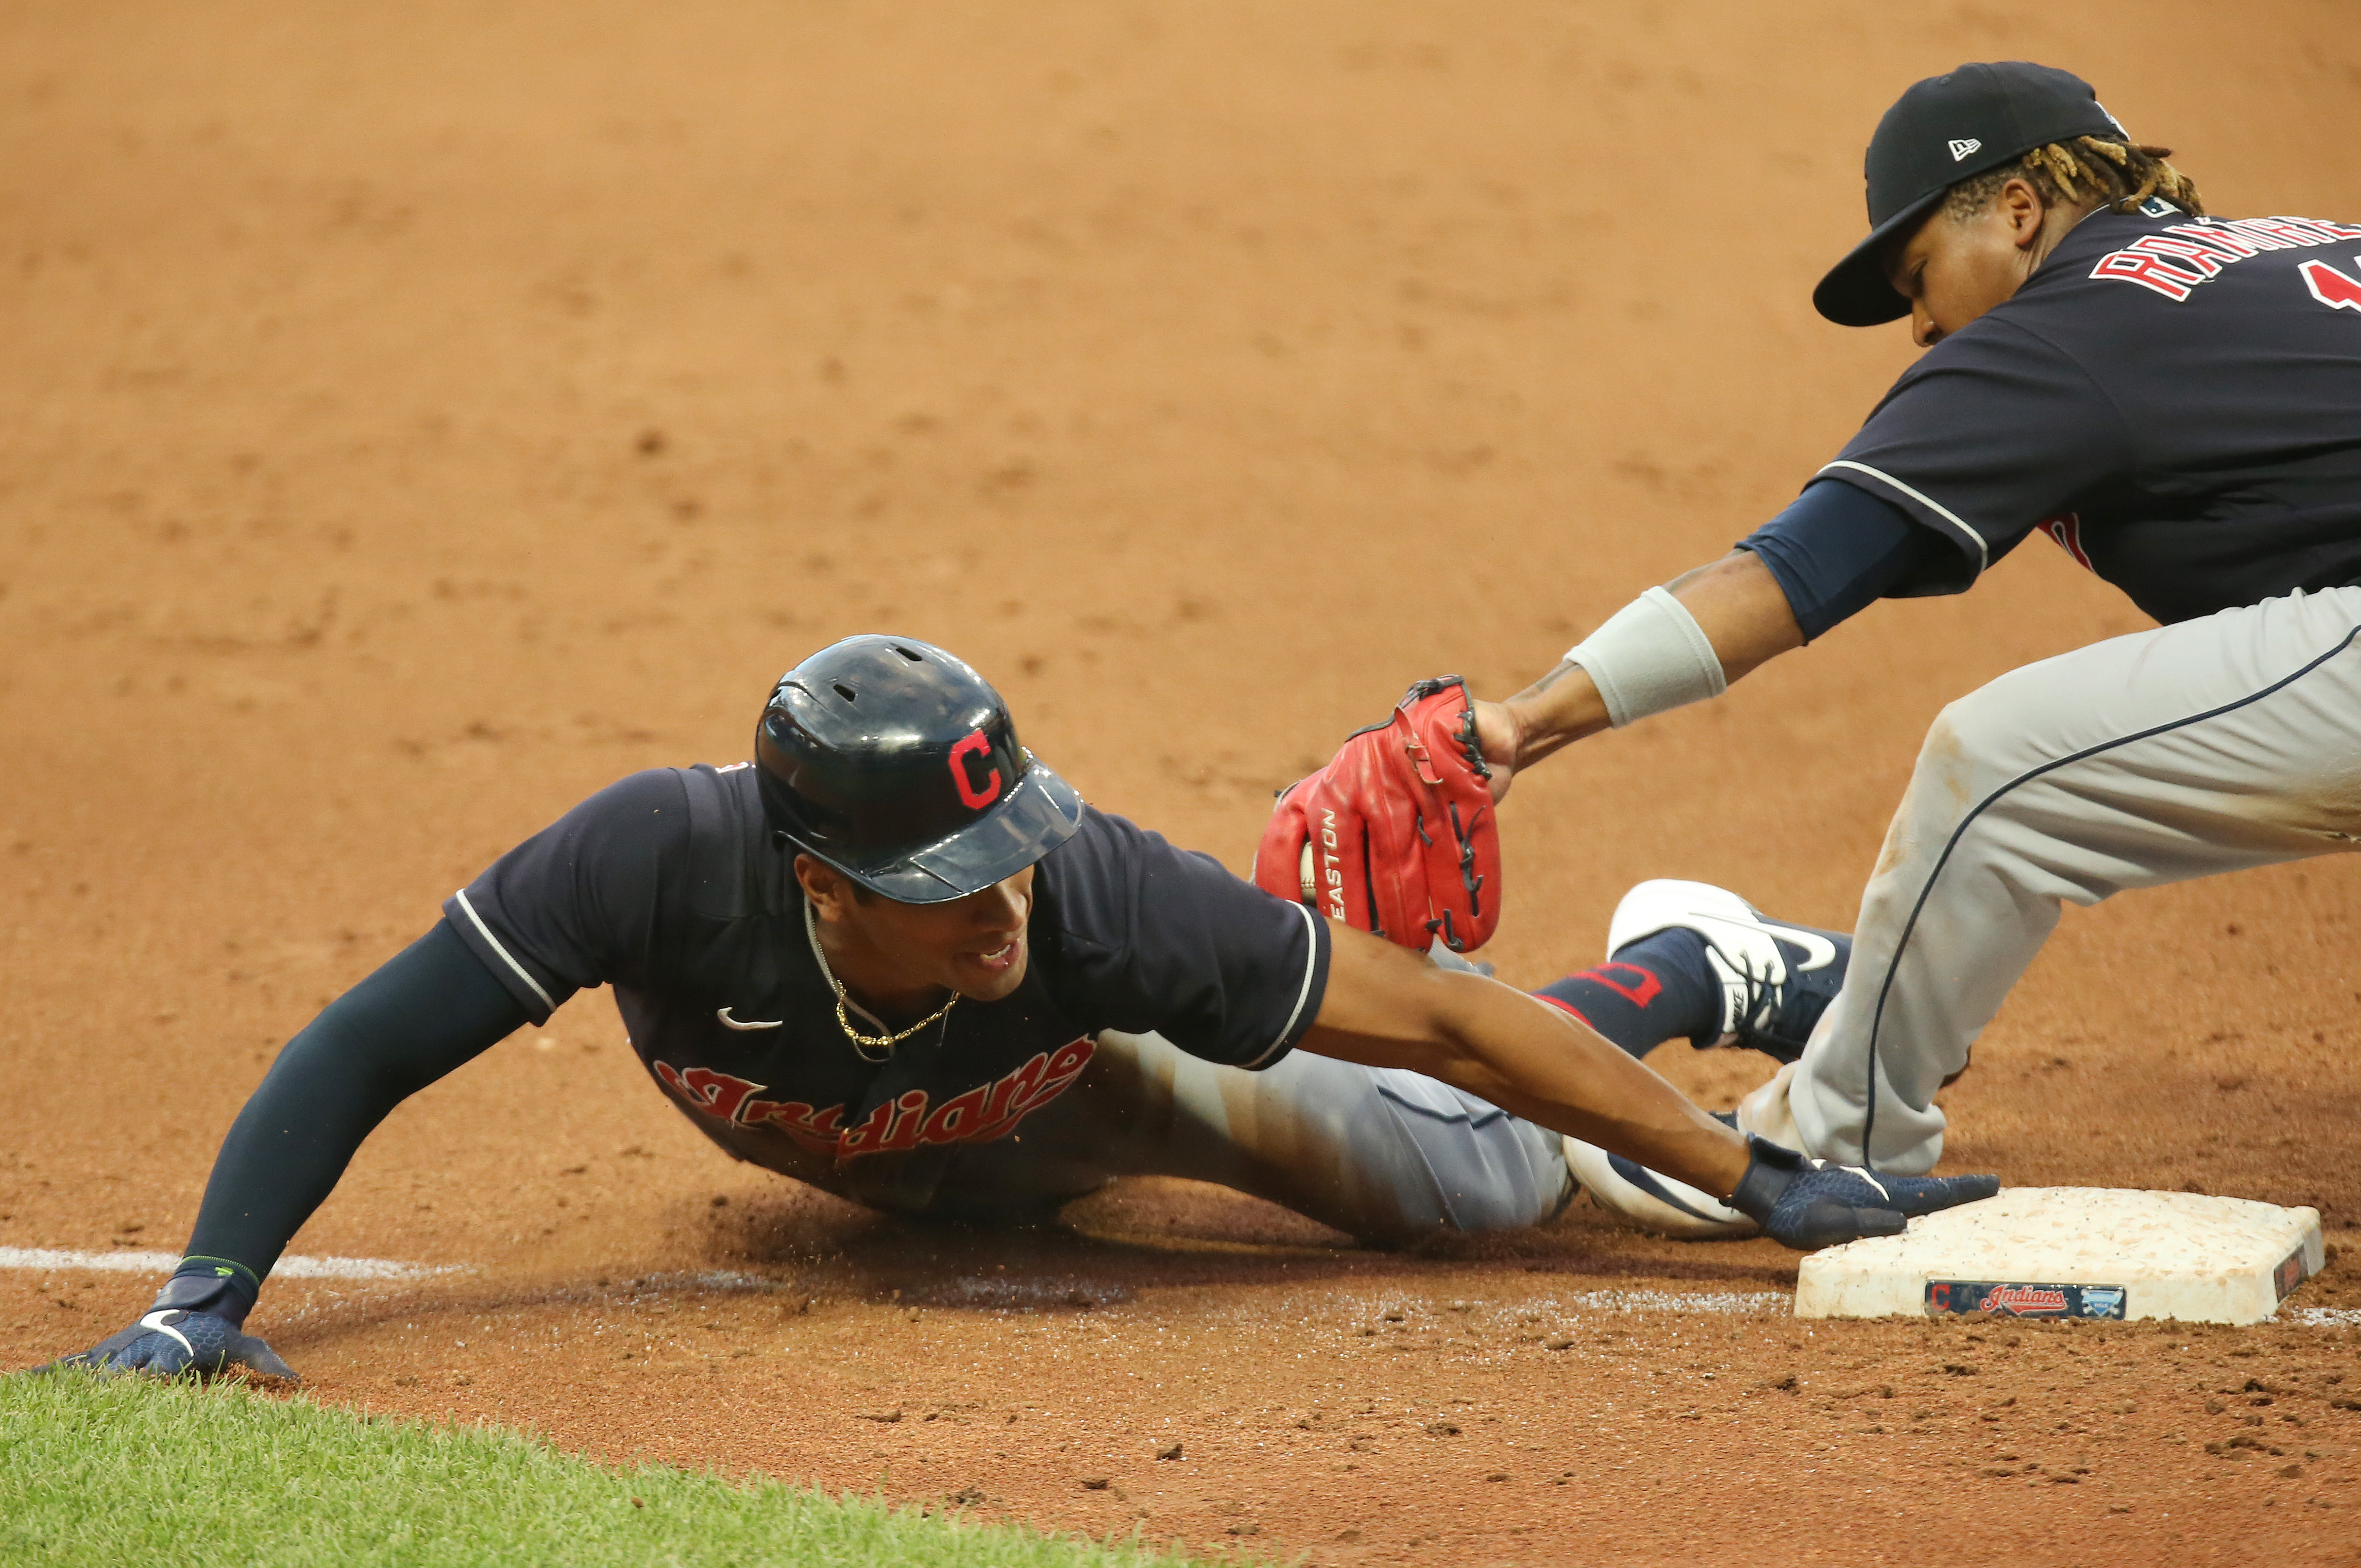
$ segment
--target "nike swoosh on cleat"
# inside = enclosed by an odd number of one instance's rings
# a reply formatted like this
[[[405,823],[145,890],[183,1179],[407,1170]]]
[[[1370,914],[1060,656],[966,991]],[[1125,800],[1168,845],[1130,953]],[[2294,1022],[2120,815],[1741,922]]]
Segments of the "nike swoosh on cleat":
[[[1804,948],[1807,960],[1796,966],[1798,971],[1817,970],[1834,962],[1838,956],[1837,947],[1830,939],[1814,931],[1780,925],[1758,918],[1752,921],[1744,921],[1697,911],[1690,916],[1743,927],[1760,929],[1780,940]]]
[[[1837,959],[1838,950],[1833,941],[1815,931],[1763,922],[1763,928],[1778,939],[1803,948],[1808,959],[1797,966],[1799,970],[1811,970],[1824,968]]]
[[[773,1029],[782,1026],[785,1020],[766,1021],[741,1021],[733,1017],[730,1006],[724,1006],[717,1010],[717,1018],[725,1027],[736,1031],[745,1032]]]

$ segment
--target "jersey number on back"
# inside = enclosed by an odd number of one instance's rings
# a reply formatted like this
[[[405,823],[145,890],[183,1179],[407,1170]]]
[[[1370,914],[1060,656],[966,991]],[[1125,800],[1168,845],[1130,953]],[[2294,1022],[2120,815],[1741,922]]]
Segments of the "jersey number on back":
[[[2361,282],[2318,259],[2306,259],[2299,267],[2312,297],[2334,309],[2350,309],[2361,313]],[[2361,264],[2361,257],[2356,257],[2356,264]]]

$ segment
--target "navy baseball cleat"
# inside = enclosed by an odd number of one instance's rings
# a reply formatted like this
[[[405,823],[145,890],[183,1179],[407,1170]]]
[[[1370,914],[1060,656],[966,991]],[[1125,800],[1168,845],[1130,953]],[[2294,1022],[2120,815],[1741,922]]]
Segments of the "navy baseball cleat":
[[[1842,984],[1852,946],[1850,936],[1772,920],[1727,890],[1701,883],[1659,879],[1638,883],[1626,894],[1612,916],[1608,941],[1609,955],[1655,932],[1678,927],[1695,932],[1705,940],[1707,959],[1724,992],[1719,1038],[1708,1043],[1757,1049],[1784,1063],[1799,1059],[1812,1029]]]

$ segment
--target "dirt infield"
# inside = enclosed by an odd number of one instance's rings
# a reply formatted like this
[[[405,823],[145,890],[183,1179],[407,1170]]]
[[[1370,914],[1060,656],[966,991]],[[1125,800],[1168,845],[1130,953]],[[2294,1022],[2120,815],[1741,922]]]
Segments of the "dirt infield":
[[[1008,691],[1028,742],[1097,802],[1244,866],[1271,790],[1440,666],[1504,696],[1635,591],[1715,553],[1787,499],[1911,357],[1902,334],[1825,327],[1807,289],[1860,226],[1859,146],[1901,85],[1964,59],[2029,56],[2081,70],[2138,134],[2174,145],[2217,211],[2361,215],[2361,47],[2340,4],[2053,8],[1739,5],[511,4],[335,12],[280,3],[0,8],[0,1246],[177,1249],[220,1135],[280,1042],[435,916],[442,897],[582,795],[638,766],[737,759],[776,671],[839,634],[898,629],[957,648]],[[1675,1246],[1575,1213],[1553,1231],[1411,1256],[1367,1253],[1278,1210],[1180,1182],[1119,1187],[1042,1233],[935,1232],[885,1221],[721,1159],[650,1087],[597,994],[414,1099],[379,1133],[293,1250],[465,1266],[412,1284],[274,1283],[254,1321],[333,1401],[532,1426],[586,1452],[750,1468],[1063,1527],[1333,1563],[1777,1561],[2348,1562],[2361,1509],[2361,1338],[2344,1327],[2032,1329],[1791,1321],[1792,1256],[1764,1243]],[[1952,1168],[2316,1203],[2340,1245],[2361,1225],[2356,864],[2342,859],[2158,893],[2070,917],[1952,1091]],[[1943,702],[2011,666],[2145,624],[2122,598],[2036,541],[1963,598],[1883,606],[1716,703],[1592,742],[1521,783],[1507,815],[1510,913],[1490,957],[1529,984],[1595,958],[1614,898],[1643,875],[1708,876],[1796,921],[1844,927],[1925,725]],[[43,1360],[119,1326],[154,1287],[134,1275],[0,1271],[0,1364]],[[1723,1104],[1767,1064],[1669,1049],[1655,1062]],[[2292,1304],[2361,1306],[2349,1262]]]

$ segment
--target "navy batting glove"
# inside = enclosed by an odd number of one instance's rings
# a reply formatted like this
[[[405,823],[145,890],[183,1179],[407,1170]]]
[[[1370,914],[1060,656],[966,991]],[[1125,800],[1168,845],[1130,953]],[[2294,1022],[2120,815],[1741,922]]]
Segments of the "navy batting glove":
[[[1772,1238],[1796,1250],[1813,1250],[1865,1237],[1901,1234],[1908,1217],[1926,1214],[1995,1195],[2001,1190],[1997,1176],[1979,1175],[1936,1178],[1897,1176],[1820,1162],[1750,1135],[1750,1166],[1729,1205],[1754,1219]]]
[[[149,1310],[137,1322],[113,1334],[87,1351],[60,1358],[36,1370],[85,1369],[106,1376],[138,1372],[159,1376],[214,1376],[238,1369],[295,1382],[297,1376],[262,1339],[244,1333],[240,1326],[253,1299],[244,1280],[209,1271],[175,1276],[159,1294]]]

